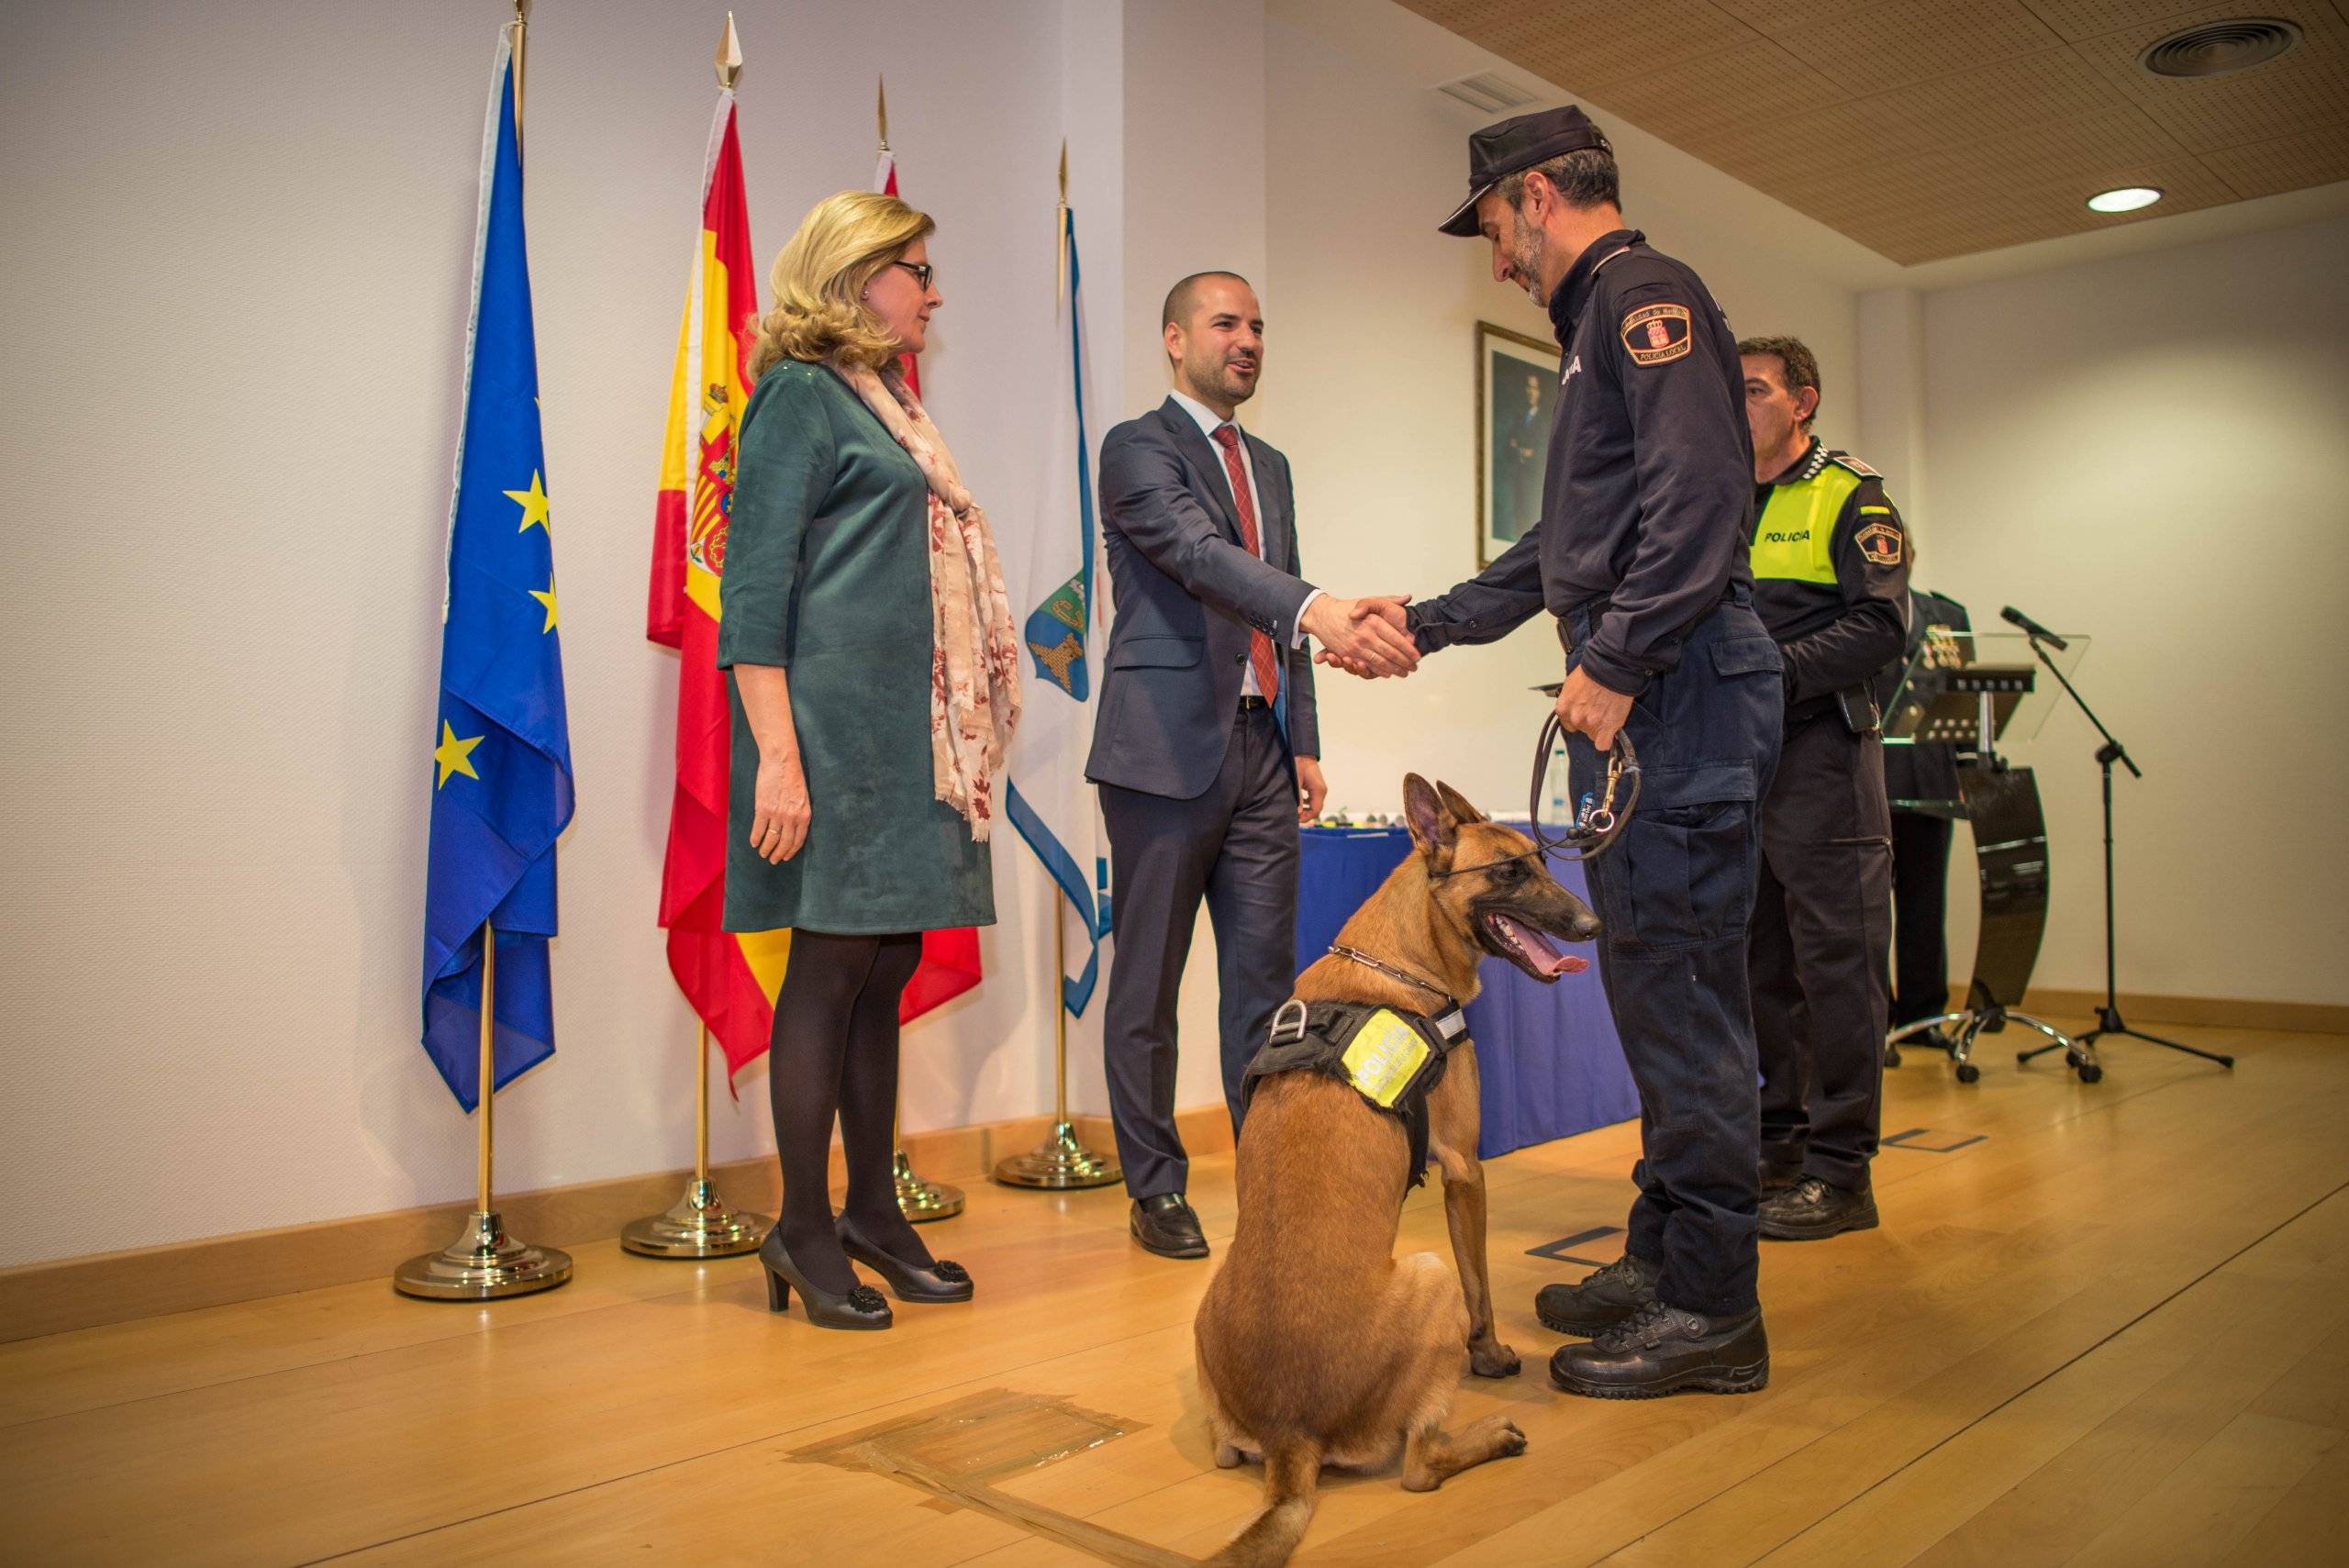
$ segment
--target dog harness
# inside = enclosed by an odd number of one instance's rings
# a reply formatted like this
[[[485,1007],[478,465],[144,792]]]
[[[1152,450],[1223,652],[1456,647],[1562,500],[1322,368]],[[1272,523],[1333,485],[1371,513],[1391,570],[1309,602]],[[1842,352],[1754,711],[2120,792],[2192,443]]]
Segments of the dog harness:
[[[1408,1178],[1414,1187],[1423,1183],[1430,1137],[1427,1097],[1442,1077],[1450,1050],[1468,1038],[1464,1017],[1456,1003],[1431,1016],[1411,1014],[1384,1005],[1339,1002],[1308,1002],[1292,997],[1275,1013],[1267,1041],[1248,1066],[1241,1084],[1243,1114],[1260,1078],[1308,1070],[1345,1082],[1375,1107],[1403,1121],[1408,1142]]]

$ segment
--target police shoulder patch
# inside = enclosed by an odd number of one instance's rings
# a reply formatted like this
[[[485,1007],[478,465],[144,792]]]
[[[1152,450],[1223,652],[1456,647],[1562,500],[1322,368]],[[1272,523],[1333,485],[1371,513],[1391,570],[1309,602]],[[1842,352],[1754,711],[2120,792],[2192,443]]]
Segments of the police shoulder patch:
[[[1841,451],[1830,451],[1828,455],[1831,461],[1848,471],[1864,478],[1881,478],[1879,472],[1848,453]]]
[[[1887,568],[1899,565],[1905,557],[1905,538],[1899,528],[1887,522],[1876,521],[1867,524],[1856,532],[1855,542],[1869,564]]]
[[[1693,349],[1691,316],[1687,306],[1669,303],[1641,306],[1625,314],[1620,329],[1621,339],[1634,364],[1645,366],[1666,362],[1688,354]]]

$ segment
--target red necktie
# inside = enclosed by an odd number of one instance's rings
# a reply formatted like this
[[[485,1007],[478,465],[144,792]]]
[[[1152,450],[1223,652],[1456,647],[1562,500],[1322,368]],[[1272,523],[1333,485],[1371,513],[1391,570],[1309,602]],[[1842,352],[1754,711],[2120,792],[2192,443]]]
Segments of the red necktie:
[[[1228,422],[1213,430],[1213,439],[1221,448],[1239,519],[1242,543],[1252,554],[1263,557],[1260,535],[1247,476],[1239,450],[1239,431]],[[1268,703],[1276,700],[1280,690],[1280,667],[1272,639],[1262,631],[1252,631],[1250,655],[1260,693]]]

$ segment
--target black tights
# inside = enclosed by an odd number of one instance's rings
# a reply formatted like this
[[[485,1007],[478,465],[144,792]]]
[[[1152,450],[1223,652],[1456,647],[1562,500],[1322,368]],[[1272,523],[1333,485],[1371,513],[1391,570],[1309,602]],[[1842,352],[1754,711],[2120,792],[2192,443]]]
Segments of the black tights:
[[[920,962],[921,935],[846,936],[803,930],[795,931],[774,1014],[768,1076],[784,1187],[778,1227],[787,1254],[813,1285],[833,1294],[846,1293],[857,1281],[835,1233],[828,1184],[830,1133],[838,1114],[848,1176],[845,1213],[864,1238],[893,1256],[921,1265],[932,1258],[896,1205],[893,1164],[901,993]]]

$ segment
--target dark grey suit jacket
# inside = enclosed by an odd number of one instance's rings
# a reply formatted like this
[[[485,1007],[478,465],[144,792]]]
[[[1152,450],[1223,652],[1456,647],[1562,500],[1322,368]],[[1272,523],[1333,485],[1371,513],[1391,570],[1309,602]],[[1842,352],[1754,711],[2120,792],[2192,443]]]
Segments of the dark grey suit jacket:
[[[1312,587],[1301,579],[1289,465],[1280,452],[1243,431],[1262,506],[1263,560],[1243,548],[1222,454],[1172,397],[1158,408],[1111,429],[1103,442],[1100,467],[1104,545],[1114,592],[1114,621],[1086,776],[1089,780],[1175,799],[1196,799],[1214,783],[1230,744],[1253,628],[1266,632],[1283,657],[1286,733],[1292,755],[1319,756],[1310,648],[1292,647],[1297,614]]]

